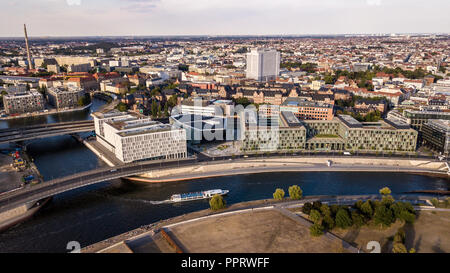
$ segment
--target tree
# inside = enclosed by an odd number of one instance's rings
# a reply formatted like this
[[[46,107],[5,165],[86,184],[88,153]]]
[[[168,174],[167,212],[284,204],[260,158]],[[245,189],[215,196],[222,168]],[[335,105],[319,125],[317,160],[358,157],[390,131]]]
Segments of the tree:
[[[185,72],[189,71],[189,66],[184,64],[179,64],[178,67],[178,69]]]
[[[395,218],[403,221],[407,223],[414,223],[416,217],[414,209],[411,204],[412,203],[400,202],[396,202],[390,207],[393,212]]]
[[[308,202],[303,205],[301,211],[302,209],[302,212],[308,215],[310,214],[312,208],[312,204]]]
[[[121,112],[126,112],[128,109],[127,105],[125,103],[121,102],[117,105],[117,109]]]
[[[324,227],[319,224],[315,224],[310,227],[310,232],[311,236],[316,237],[318,237],[324,234]]]
[[[390,195],[384,195],[382,198],[381,204],[387,205],[391,205],[395,202],[394,198]]]
[[[323,222],[328,230],[330,230],[334,228],[335,224],[335,222],[332,216],[330,215],[325,215],[323,218]]]
[[[386,204],[390,205],[390,204],[394,203],[394,198],[389,194],[391,194],[391,190],[387,187],[385,187],[379,190],[380,194],[382,194],[382,204]]]
[[[332,215],[336,215],[338,211],[340,208],[340,206],[336,204],[334,204],[330,206],[329,205]]]
[[[283,189],[277,188],[273,195],[273,198],[276,200],[283,200],[285,195],[285,193]]]
[[[174,107],[176,106],[178,102],[178,98],[176,94],[172,95],[168,100],[168,103],[170,107]]]
[[[331,216],[331,211],[330,207],[326,204],[322,204],[321,208],[320,206],[320,211],[323,216]]]
[[[385,195],[389,195],[391,194],[391,190],[387,187],[385,187],[379,190],[380,194]]]
[[[237,53],[240,54],[247,53],[248,52],[248,48],[246,47],[242,47],[240,48],[233,53]]]
[[[404,244],[400,243],[394,243],[393,246],[393,253],[406,253],[408,252]]]
[[[362,200],[358,200],[353,206],[354,208],[360,211],[362,211],[361,209],[361,205],[362,206],[364,202]]]
[[[216,194],[216,195],[213,196],[209,202],[211,210],[215,211],[226,208],[226,202],[221,195]]]
[[[312,209],[309,215],[310,220],[315,223],[320,223],[320,222],[322,218],[322,217],[319,211],[318,211],[314,209]]]
[[[302,191],[300,187],[296,185],[292,185],[294,186],[289,187],[289,197],[293,200],[300,200],[302,197],[303,192]]]
[[[341,228],[344,229],[345,229],[351,226],[352,225],[352,221],[346,209],[340,208],[342,209],[339,209],[336,215],[336,221],[335,219],[336,226]]]
[[[431,202],[434,207],[438,207],[439,206],[439,202],[437,198],[433,198],[432,197]]]
[[[394,236],[393,240],[395,244],[396,243],[403,243],[405,242],[406,236],[405,232],[403,228],[400,228]]]
[[[243,105],[241,106],[246,107],[251,104],[249,100],[247,99],[249,98],[244,97],[242,98],[240,98],[234,99],[235,104],[238,105]]]
[[[168,103],[166,102],[164,106],[164,116],[168,117],[169,115],[168,107]]]
[[[352,211],[351,215],[353,224],[355,227],[359,227],[363,226],[365,222],[364,221],[364,217],[356,211]]]
[[[157,104],[155,100],[152,101],[151,109],[152,117],[155,118],[157,117],[158,111]]]
[[[390,226],[394,221],[394,217],[392,212],[389,208],[384,205],[380,205],[376,207],[374,215],[374,219],[375,223],[384,226]]]
[[[312,205],[313,205],[313,208],[320,211],[320,209],[322,205],[323,204],[319,201],[314,201]]]
[[[84,106],[85,104],[84,99],[85,101],[84,96],[83,96],[79,98],[77,102],[78,105],[80,106]]]

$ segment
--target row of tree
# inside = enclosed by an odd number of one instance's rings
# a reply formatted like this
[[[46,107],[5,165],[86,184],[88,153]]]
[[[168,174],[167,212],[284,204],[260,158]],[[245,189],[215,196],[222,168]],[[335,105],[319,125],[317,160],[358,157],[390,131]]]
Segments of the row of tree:
[[[416,216],[413,206],[407,202],[395,202],[394,198],[390,195],[391,192],[389,188],[384,188],[379,191],[383,196],[381,201],[376,201],[368,200],[364,202],[360,200],[352,206],[332,205],[323,204],[319,201],[312,203],[306,203],[302,208],[302,212],[308,215],[310,220],[315,224],[310,229],[311,236],[319,236],[323,234],[325,230],[331,230],[336,227],[343,229],[351,227],[359,227],[371,224],[379,226],[388,227],[398,219],[406,223],[414,223]]]
[[[300,200],[303,196],[303,192],[299,186],[298,185],[294,185],[288,188],[289,195],[289,198],[292,200]],[[276,200],[283,200],[285,196],[285,193],[283,189],[279,188],[277,188],[273,195],[273,198]]]

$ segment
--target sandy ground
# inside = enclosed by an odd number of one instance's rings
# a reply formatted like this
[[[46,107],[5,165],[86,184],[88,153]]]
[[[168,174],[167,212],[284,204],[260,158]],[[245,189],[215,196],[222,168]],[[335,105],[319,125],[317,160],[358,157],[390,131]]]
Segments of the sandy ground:
[[[334,241],[332,242],[324,236],[317,238],[310,237],[308,228],[274,210],[265,210],[246,213],[235,214],[206,219],[170,227],[168,232],[186,252],[252,252],[275,252],[279,253],[288,252],[343,252],[342,246]],[[450,252],[450,212],[442,212],[420,211],[414,226],[405,226],[406,234],[406,245],[407,249],[414,248],[419,252]],[[129,249],[136,253],[172,253],[175,251],[157,231],[155,235],[149,230],[157,230],[165,226],[200,217],[217,214],[208,210],[203,210],[166,220],[128,232],[84,248],[82,252],[96,252],[113,244],[125,241]],[[342,230],[336,229],[331,232],[364,251],[368,251],[366,247],[369,241],[379,241],[382,247],[382,252],[390,252],[392,243],[388,238],[394,235],[404,223],[398,222],[386,229],[366,226],[358,230]],[[236,204],[225,210],[216,213],[221,213],[234,210],[277,203],[273,200],[261,200]],[[118,249],[110,249],[106,252],[120,252],[123,246],[117,245]]]
[[[12,161],[11,157],[6,155],[0,154],[0,193],[12,190],[21,186],[21,173],[18,172],[13,169],[14,168],[9,165],[13,163],[12,162]]]
[[[98,252],[103,249],[105,249],[119,242],[126,241],[130,248],[134,251],[140,252],[141,251],[146,250],[150,252],[169,252],[174,251],[167,243],[164,238],[160,237],[158,232],[153,238],[155,242],[161,246],[160,248],[153,248],[154,244],[153,242],[148,247],[143,246],[142,242],[149,242],[152,240],[147,238],[146,239],[138,240],[137,244],[130,243],[131,239],[149,232],[149,230],[162,228],[163,226],[201,217],[216,214],[208,209],[206,209],[179,216],[165,220],[160,221],[150,225],[141,227],[94,244],[83,248],[81,252],[88,253]],[[243,209],[254,206],[265,205],[269,205],[275,201],[270,199],[268,200],[262,200],[246,202],[234,204],[222,211],[217,212],[219,213],[239,209]],[[111,248],[110,251],[114,251]]]
[[[179,242],[181,248],[188,252],[195,253],[213,252],[214,253],[230,253],[234,252],[245,253],[309,253],[342,252],[340,245],[327,239],[324,237],[314,238],[310,236],[308,228],[295,222],[289,218],[284,216],[276,211],[270,210],[268,211],[258,211],[241,214],[236,214],[202,220],[177,226],[171,228],[173,239]]]
[[[161,233],[157,233],[156,235],[152,236],[148,235],[138,239],[127,242],[127,246],[135,253],[175,253],[175,249],[169,245],[167,241],[162,237]]]
[[[446,212],[438,211],[434,212],[428,211],[420,211],[418,217],[417,222],[412,226],[405,226],[406,236],[406,246],[409,248],[414,247],[417,252],[432,253],[450,253],[450,212]]]
[[[412,225],[405,225],[406,240],[405,244],[408,249],[415,248],[416,251],[422,253],[450,253],[450,212],[441,212],[419,211],[417,221]],[[394,235],[403,224],[398,221],[390,227],[383,229],[375,227],[369,227],[365,226],[360,229],[341,230],[337,229],[332,231],[348,242],[353,242],[366,251],[367,242],[371,241],[379,241],[382,248],[382,252],[391,252],[392,246],[392,242],[387,239]]]

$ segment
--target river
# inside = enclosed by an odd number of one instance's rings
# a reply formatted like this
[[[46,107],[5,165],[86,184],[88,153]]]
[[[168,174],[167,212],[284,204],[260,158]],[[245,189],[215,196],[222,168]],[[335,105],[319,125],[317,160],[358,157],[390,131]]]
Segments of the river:
[[[244,175],[157,184],[145,184],[119,180],[115,180],[90,186],[55,196],[52,201],[29,220],[0,234],[0,252],[66,252],[66,246],[69,241],[79,241],[82,247],[160,220],[199,210],[209,208],[208,202],[204,200],[174,204],[155,205],[150,202],[168,199],[172,194],[220,188],[230,190],[230,194],[226,197],[227,204],[270,198],[276,188],[283,188],[287,193],[288,187],[295,184],[301,187],[305,195],[333,195],[376,194],[381,187],[389,186],[394,194],[415,190],[450,190],[450,183],[447,179],[412,174],[392,173],[347,173],[316,172],[312,173],[272,173]],[[89,149],[69,136],[61,136],[34,141],[28,147],[29,152],[45,179],[49,179],[105,166]],[[84,113],[44,118],[49,122],[62,120],[66,121],[89,118],[89,111]],[[10,121],[8,125],[0,124],[6,127],[19,124],[31,124],[35,121]],[[102,104],[94,100],[93,110]]]

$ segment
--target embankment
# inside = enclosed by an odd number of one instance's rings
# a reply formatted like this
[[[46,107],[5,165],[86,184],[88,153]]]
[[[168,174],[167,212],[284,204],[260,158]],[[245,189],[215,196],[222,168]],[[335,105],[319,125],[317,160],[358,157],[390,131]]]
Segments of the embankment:
[[[414,159],[400,159],[348,157],[350,158],[341,157],[329,158],[307,157],[291,158],[246,159],[216,162],[199,163],[192,166],[182,167],[163,170],[154,170],[137,177],[127,178],[134,181],[149,182],[166,182],[188,180],[212,177],[247,174],[271,172],[316,172],[320,171],[333,172],[397,172],[414,173],[430,175],[435,175],[448,178],[447,168],[444,162],[438,162],[426,160]],[[328,160],[332,161],[331,167],[327,165]]]

